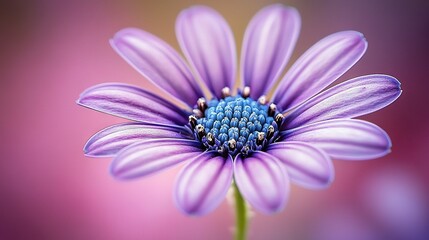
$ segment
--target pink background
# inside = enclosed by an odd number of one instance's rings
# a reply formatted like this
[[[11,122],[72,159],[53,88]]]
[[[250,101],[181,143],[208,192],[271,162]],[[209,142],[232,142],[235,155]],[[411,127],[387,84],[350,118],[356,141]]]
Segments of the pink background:
[[[200,218],[184,216],[175,208],[172,197],[172,189],[178,167],[150,177],[129,182],[117,182],[108,173],[109,159],[92,159],[84,157],[82,148],[87,139],[99,129],[124,120],[76,106],[75,101],[84,89],[98,83],[115,81],[139,85],[160,93],[118,56],[109,46],[108,39],[121,28],[133,26],[142,28],[161,37],[178,49],[174,33],[174,21],[180,10],[197,3],[191,1],[53,1],[12,1],[0,3],[0,92],[1,115],[0,120],[0,239],[227,239],[231,237],[234,215],[226,201],[211,214]],[[428,123],[429,77],[429,6],[427,1],[333,1],[310,1],[294,0],[286,3],[299,9],[302,16],[302,30],[292,61],[319,39],[331,33],[342,30],[357,30],[364,33],[369,43],[368,51],[361,61],[340,80],[371,73],[385,73],[395,76],[402,82],[404,93],[393,105],[363,118],[382,126],[392,136],[393,152],[387,156],[373,161],[354,162],[335,160],[336,180],[328,190],[312,191],[293,185],[289,203],[284,211],[271,217],[256,213],[251,221],[250,239],[308,239],[312,240],[369,239],[429,239],[429,190],[427,186],[429,166],[429,127]],[[198,3],[212,6],[223,14],[232,27],[239,47],[247,23],[256,11],[272,1],[202,1]]]

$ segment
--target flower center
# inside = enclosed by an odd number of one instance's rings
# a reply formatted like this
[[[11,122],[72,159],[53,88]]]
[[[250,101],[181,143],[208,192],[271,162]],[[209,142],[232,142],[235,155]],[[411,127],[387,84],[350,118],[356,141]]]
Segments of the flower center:
[[[246,155],[253,151],[264,149],[268,144],[276,140],[278,136],[278,126],[282,123],[283,115],[278,112],[274,103],[268,105],[264,96],[261,97],[256,101],[249,96],[250,92],[250,88],[246,87],[241,92],[235,96],[230,96],[228,87],[222,90],[223,99],[213,99],[207,102],[203,97],[199,99],[195,108],[193,111],[194,115],[189,116],[189,126],[193,131],[195,136],[204,146],[207,150],[217,150],[224,154],[230,153],[233,157],[239,153]]]

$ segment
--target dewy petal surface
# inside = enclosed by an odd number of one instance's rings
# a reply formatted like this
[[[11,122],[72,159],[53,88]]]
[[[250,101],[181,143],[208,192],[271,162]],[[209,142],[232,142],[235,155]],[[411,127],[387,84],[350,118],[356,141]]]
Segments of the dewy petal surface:
[[[176,34],[180,45],[188,60],[209,89],[216,97],[220,98],[222,88],[226,87],[233,88],[236,75],[236,49],[233,34],[229,26],[223,17],[217,12],[209,7],[201,6],[194,6],[182,11],[179,15],[176,22]]]
[[[279,4],[275,4],[262,9],[253,17],[248,26],[245,33],[241,54],[241,73],[243,80],[245,86],[251,86],[251,97],[257,99],[268,91],[279,76],[287,63],[292,52],[299,34],[301,22],[299,13],[296,9]]]
[[[223,201],[232,182],[233,171],[231,155],[225,158],[215,151],[203,153],[197,158],[187,164],[178,175],[175,188],[175,197],[177,205],[187,214],[198,215],[206,214],[214,209]]]
[[[285,131],[281,133],[285,141],[299,141],[306,142],[322,149],[334,158],[349,160],[367,160],[383,156],[389,152],[391,147],[391,142],[385,131],[373,124],[362,120],[350,119],[337,119],[335,120],[328,120]]]
[[[123,179],[132,179],[145,176],[152,173],[160,171],[184,161],[193,159],[202,153],[201,143],[192,140],[176,139],[156,139],[136,143],[121,150],[114,159],[111,165],[111,172],[116,178]]]
[[[334,81],[343,74],[357,62],[364,53],[367,47],[367,43],[362,34],[354,31],[345,31],[330,35],[321,40],[303,54],[290,69],[281,81],[274,93],[273,100],[284,112],[298,105],[311,97],[323,89]]]
[[[152,139],[164,138],[187,139],[193,139],[193,136],[183,127],[170,125],[157,125],[138,123],[127,123],[123,124],[119,124],[111,126],[100,131],[95,134],[89,139],[84,148],[84,151],[87,156],[96,157],[112,157],[122,149],[137,142]]]
[[[291,181],[309,188],[325,188],[329,186],[334,179],[334,170],[332,161],[326,153],[315,147],[303,142],[297,142],[289,141],[287,142],[277,142],[269,145],[266,153],[273,155],[285,165]]]
[[[187,123],[188,117],[186,113],[178,107],[155,95],[140,88],[131,85],[115,83],[108,83],[94,86],[83,92],[77,102],[80,105],[99,111],[121,117],[131,120],[143,122],[148,122],[160,124],[170,124],[183,125]]]
[[[128,28],[118,32],[111,41],[112,47],[129,63],[138,71],[149,80],[156,85],[173,96],[192,107],[196,103],[197,99],[204,95],[192,75],[191,72],[177,52],[170,46],[162,40],[155,36],[142,30],[132,28]]]
[[[289,180],[286,171],[279,161],[273,156],[264,152],[255,152],[250,156],[248,156],[244,159],[241,154],[237,156],[234,162],[234,179],[241,193],[248,202],[256,209],[264,213],[269,214],[277,212],[283,209],[286,203],[290,189]]]
[[[351,118],[356,117],[376,111],[388,105],[397,99],[401,93],[400,82],[391,76],[383,75],[367,75],[349,80],[335,86],[319,94],[307,101],[296,109],[286,117],[283,125],[289,128],[294,128],[306,124],[325,120],[343,118]]]

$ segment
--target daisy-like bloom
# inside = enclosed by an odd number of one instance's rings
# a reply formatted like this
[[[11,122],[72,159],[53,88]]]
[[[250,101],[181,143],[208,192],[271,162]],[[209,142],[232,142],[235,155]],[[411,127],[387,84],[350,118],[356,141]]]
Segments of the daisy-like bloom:
[[[353,118],[381,109],[395,100],[401,93],[400,84],[395,78],[385,75],[370,75],[354,78],[323,91],[329,85],[341,76],[361,58],[368,45],[362,34],[354,31],[343,31],[327,36],[312,46],[292,65],[285,75],[281,76],[295,45],[300,29],[300,15],[294,8],[277,4],[263,8],[251,20],[245,32],[241,53],[240,66],[237,68],[236,49],[232,32],[224,18],[212,8],[196,6],[183,10],[178,17],[176,24],[176,35],[187,62],[168,44],[150,33],[137,29],[125,29],[118,32],[111,41],[112,47],[130,64],[146,78],[182,104],[178,105],[138,87],[116,83],[101,84],[88,89],[81,94],[77,104],[133,121],[111,126],[95,134],[84,146],[85,155],[93,157],[114,157],[110,171],[117,179],[134,179],[151,174],[186,161],[177,179],[174,194],[177,206],[187,214],[201,215],[210,212],[220,204],[234,181],[243,197],[257,210],[263,213],[273,213],[283,209],[289,195],[290,181],[308,188],[325,188],[334,180],[334,170],[331,158],[350,160],[363,160],[381,157],[390,151],[391,143],[387,134],[379,127],[371,123]]]

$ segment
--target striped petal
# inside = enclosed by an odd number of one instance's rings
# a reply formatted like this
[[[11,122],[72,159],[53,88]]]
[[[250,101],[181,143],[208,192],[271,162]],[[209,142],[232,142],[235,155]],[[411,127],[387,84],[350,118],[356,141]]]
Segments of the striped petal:
[[[212,211],[223,201],[230,186],[231,186],[233,173],[232,160],[231,156],[228,155],[226,159],[215,151],[211,152],[206,152],[185,166],[179,174],[176,182],[175,191],[175,197],[178,207],[188,214],[195,215],[202,215]]]
[[[118,32],[110,42],[112,46],[117,52],[122,57],[146,78],[163,90],[192,107],[196,103],[197,99],[204,95],[192,75],[191,72],[177,52],[170,46],[162,40],[155,36],[142,30],[132,28],[128,28]]]
[[[123,124],[117,124],[104,129],[98,132],[89,139],[84,148],[84,151],[87,156],[94,157],[112,157],[118,153],[121,149],[137,142],[152,139],[162,138],[189,139],[193,139],[193,136],[184,127],[168,125],[156,125],[137,123],[127,123]]]
[[[294,47],[299,34],[301,22],[299,14],[295,8],[287,7],[281,4],[275,4],[264,8],[255,15],[250,22],[246,30],[243,42],[241,61],[241,75],[245,86],[251,86],[251,97],[257,99],[262,95],[266,94],[283,70],[289,59]]]
[[[220,98],[222,88],[226,87],[233,88],[236,75],[236,49],[233,34],[228,24],[225,20],[219,13],[212,9],[204,6],[194,6],[182,11],[178,17],[176,23],[176,34],[180,45],[188,60],[196,71],[199,76],[205,83],[214,96]]]
[[[268,153],[274,156],[278,159],[285,165],[291,181],[309,188],[325,188],[329,186],[334,179],[334,170],[332,162],[328,155],[320,149],[303,142],[298,142],[288,141],[286,142],[278,142],[269,145],[267,152]]]
[[[254,152],[251,156],[247,156],[245,159],[240,155],[237,156],[234,162],[234,179],[240,192],[244,197],[253,207],[259,211],[267,214],[271,214],[282,210],[286,203],[290,189],[289,180],[286,172],[280,162],[273,156],[264,152]]]
[[[187,123],[187,114],[182,110],[176,106],[157,96],[140,88],[130,85],[115,83],[108,83],[94,86],[83,92],[77,102],[79,104],[85,107],[131,120],[145,122],[160,124],[169,124],[182,125]]]
[[[376,111],[388,105],[397,99],[401,93],[400,82],[391,76],[383,75],[368,75],[349,80],[333,87],[321,93],[307,101],[296,109],[289,115],[285,118],[284,125],[291,129],[306,124],[325,120],[343,118],[351,118],[356,117]]]
[[[367,43],[362,34],[354,31],[346,31],[333,34],[321,40],[300,57],[283,78],[274,93],[273,100],[279,108],[286,111],[298,105],[316,94],[334,81],[343,74],[357,62],[364,53],[367,47]]]
[[[385,131],[373,124],[365,121],[353,119],[337,119],[335,120],[329,120],[308,125],[283,132],[282,135],[285,141],[299,141],[306,142],[322,149],[334,158],[349,160],[367,160],[383,156],[390,152],[391,142]]]
[[[122,149],[113,160],[110,168],[112,175],[119,179],[132,179],[148,175],[165,169],[187,160],[193,159],[197,157],[202,153],[201,144],[196,141],[180,139],[156,139],[136,143],[127,147]]]

